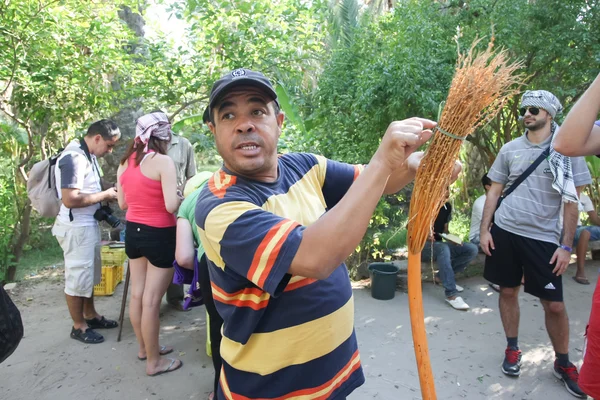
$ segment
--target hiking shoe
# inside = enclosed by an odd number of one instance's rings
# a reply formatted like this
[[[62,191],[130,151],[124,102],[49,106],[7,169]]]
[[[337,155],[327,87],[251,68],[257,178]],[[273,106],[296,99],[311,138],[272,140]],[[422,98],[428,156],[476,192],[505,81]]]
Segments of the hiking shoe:
[[[558,360],[555,360],[553,373],[558,379],[562,380],[568,392],[577,398],[581,398],[586,399],[587,395],[579,388],[578,383],[579,374],[575,365],[570,362],[568,367],[562,367],[558,365]]]
[[[521,358],[521,351],[510,347],[507,347],[505,351],[505,356],[504,360],[502,364],[502,372],[509,376],[520,376]]]
[[[88,328],[85,332],[80,329],[75,329],[73,326],[70,335],[70,337],[76,340],[80,341],[84,343],[93,344],[101,343],[104,341],[104,337],[96,332],[92,328]]]

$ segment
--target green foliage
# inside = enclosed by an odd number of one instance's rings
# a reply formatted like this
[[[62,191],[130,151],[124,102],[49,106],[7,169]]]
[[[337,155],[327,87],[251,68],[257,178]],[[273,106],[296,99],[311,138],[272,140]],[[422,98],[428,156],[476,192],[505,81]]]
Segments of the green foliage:
[[[452,76],[455,54],[449,21],[440,16],[434,4],[408,1],[397,5],[394,11],[377,18],[363,18],[361,28],[356,30],[352,41],[335,48],[319,80],[318,89],[311,103],[319,106],[307,110],[315,147],[328,157],[350,162],[368,162],[390,122],[417,115],[433,118],[437,115],[438,105],[444,98]]]
[[[452,218],[449,224],[449,232],[460,237],[464,242],[468,241],[469,234],[470,228],[470,212],[464,212],[459,209],[454,209],[452,214]]]
[[[119,10],[133,1],[107,2],[84,2],[72,0],[42,2],[22,0],[0,2],[0,115],[5,120],[0,125],[0,178],[2,185],[0,204],[2,231],[0,258],[0,267],[5,268],[10,257],[18,258],[28,241],[30,205],[26,198],[26,172],[33,163],[48,156],[64,145],[67,139],[98,117],[105,117],[117,110],[119,97],[126,93],[113,91],[113,79],[119,75],[136,75],[129,72],[132,64],[127,49],[133,38],[128,28],[118,17]],[[5,123],[8,119],[20,127],[16,130]]]

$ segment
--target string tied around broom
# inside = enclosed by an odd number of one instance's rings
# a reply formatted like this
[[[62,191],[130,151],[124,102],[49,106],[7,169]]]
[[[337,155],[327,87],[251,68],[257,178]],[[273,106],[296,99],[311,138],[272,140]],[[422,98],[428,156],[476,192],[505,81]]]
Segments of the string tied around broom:
[[[456,139],[462,141],[466,140],[466,136],[461,137],[448,132],[442,128],[439,127],[439,125],[434,128],[434,134],[436,130],[445,135],[451,138]]]

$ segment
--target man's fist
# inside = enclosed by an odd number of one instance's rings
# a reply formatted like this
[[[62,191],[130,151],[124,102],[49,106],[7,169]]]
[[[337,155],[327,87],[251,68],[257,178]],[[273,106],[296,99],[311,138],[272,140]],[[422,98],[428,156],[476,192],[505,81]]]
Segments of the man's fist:
[[[380,145],[373,158],[372,160],[382,164],[390,173],[403,165],[410,155],[431,137],[433,128],[437,125],[434,121],[416,117],[405,120],[392,122],[387,129]]]

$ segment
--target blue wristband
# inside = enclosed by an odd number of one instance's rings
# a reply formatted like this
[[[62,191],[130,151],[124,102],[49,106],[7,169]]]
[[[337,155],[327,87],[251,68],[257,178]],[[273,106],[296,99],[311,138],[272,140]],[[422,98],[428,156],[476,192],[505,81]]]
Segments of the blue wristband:
[[[569,252],[572,252],[572,248],[566,245],[562,244],[561,244],[560,248],[561,248]]]

